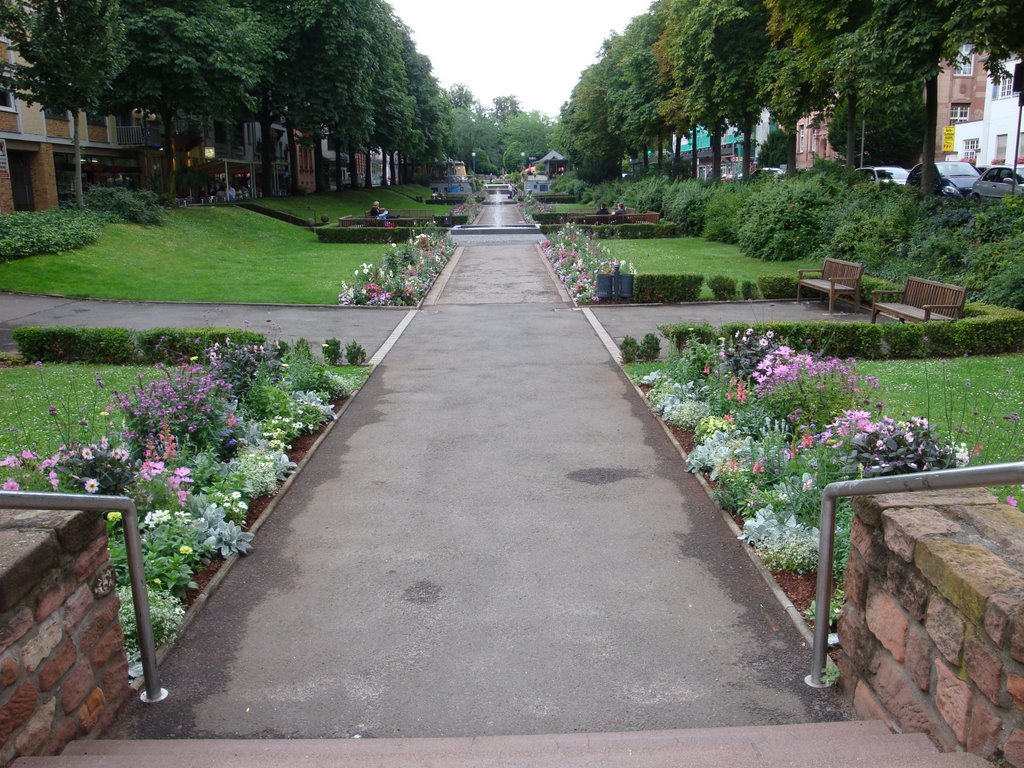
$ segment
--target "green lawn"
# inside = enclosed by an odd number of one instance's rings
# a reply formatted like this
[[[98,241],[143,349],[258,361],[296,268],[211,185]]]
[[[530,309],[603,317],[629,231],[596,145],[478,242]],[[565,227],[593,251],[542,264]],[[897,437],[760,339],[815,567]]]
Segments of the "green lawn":
[[[136,383],[139,375],[149,381],[163,374],[158,368],[151,366],[109,366],[74,364],[48,364],[0,368],[0,459],[29,448],[41,456],[51,455],[64,443],[70,440],[94,442],[104,435],[114,435],[119,430],[116,410],[109,417],[102,414],[112,405],[114,390],[126,391]],[[359,377],[364,382],[371,369],[365,366],[338,366],[330,369],[340,374]],[[50,406],[55,406],[56,414],[50,414]],[[0,468],[0,484],[5,479]],[[97,380],[104,382],[101,388]]]
[[[370,209],[374,201],[379,201],[385,209],[428,209],[438,214],[447,214],[452,206],[419,203],[414,199],[417,195],[426,200],[430,199],[431,192],[430,188],[413,185],[402,185],[387,189],[379,188],[341,191],[336,193],[316,194],[292,197],[262,198],[255,203],[320,222],[322,216],[327,216],[330,223],[334,224],[340,216],[362,216]]]
[[[671,238],[663,239],[629,240],[610,239],[601,241],[615,258],[633,263],[640,274],[670,274],[691,273],[702,274],[706,278],[719,275],[734,277],[738,285],[746,281],[756,282],[759,276],[782,274],[796,276],[798,269],[821,267],[820,260],[769,262],[743,256],[735,245],[720,243],[698,238]],[[701,290],[700,300],[709,300],[714,298],[706,283]]]
[[[360,263],[377,261],[384,246],[323,244],[310,231],[232,206],[187,207],[170,211],[163,226],[110,225],[94,245],[61,254],[46,255],[0,263],[0,290],[116,299],[249,303],[336,304],[341,280],[349,278]]]

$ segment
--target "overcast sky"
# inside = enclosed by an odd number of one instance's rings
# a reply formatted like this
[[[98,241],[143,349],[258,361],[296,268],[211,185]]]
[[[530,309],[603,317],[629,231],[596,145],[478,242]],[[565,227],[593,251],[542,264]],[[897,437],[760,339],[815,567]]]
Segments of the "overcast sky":
[[[613,31],[621,33],[634,17],[647,11],[652,0],[495,0],[387,0],[399,18],[412,30],[418,51],[431,59],[435,76],[445,90],[455,83],[465,83],[484,107],[490,108],[494,97],[514,94],[525,111],[537,110],[557,119],[562,103],[567,101],[583,70],[596,61],[601,44]]]

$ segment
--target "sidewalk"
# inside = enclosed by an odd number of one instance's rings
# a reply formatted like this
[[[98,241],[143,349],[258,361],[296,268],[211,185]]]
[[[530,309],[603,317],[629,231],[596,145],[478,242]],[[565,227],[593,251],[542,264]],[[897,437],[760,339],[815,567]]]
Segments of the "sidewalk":
[[[170,699],[158,705],[129,704],[113,737],[408,737],[587,732],[800,722],[848,718],[835,693],[805,687],[809,650],[655,420],[594,334],[582,313],[563,303],[533,244],[468,247],[435,305],[424,307],[351,405],[260,533],[254,555],[239,562],[161,668]]]

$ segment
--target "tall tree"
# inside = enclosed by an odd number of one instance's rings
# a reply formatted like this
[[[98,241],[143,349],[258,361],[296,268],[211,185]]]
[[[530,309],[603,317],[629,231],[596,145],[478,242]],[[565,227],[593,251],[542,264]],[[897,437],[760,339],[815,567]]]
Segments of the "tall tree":
[[[76,203],[80,208],[83,203],[80,124],[82,112],[100,114],[110,98],[112,81],[125,65],[121,49],[124,33],[118,0],[1,0],[0,5],[0,30],[12,42],[21,59],[0,72],[0,81],[22,99],[55,110],[72,112]]]
[[[595,182],[618,177],[626,148],[624,139],[609,126],[608,79],[610,64],[604,58],[584,70],[567,103],[562,106],[557,133],[558,141],[575,167],[579,176],[586,181]]]
[[[249,8],[236,5],[229,0],[180,0],[157,2],[150,0],[121,0],[125,30],[126,65],[114,85],[116,104],[127,109],[137,108],[160,116],[163,129],[162,171],[165,195],[172,200],[176,192],[175,172],[179,147],[184,148],[184,137],[175,144],[175,118],[186,114],[200,118],[236,119],[240,110],[248,105],[269,52],[258,18]]]
[[[404,25],[398,25],[402,36],[402,52],[409,92],[414,101],[412,126],[405,144],[402,149],[408,159],[428,163],[443,159],[444,148],[449,141],[453,127],[451,110],[432,71],[430,59],[417,51],[410,32]]]
[[[522,113],[522,109],[519,100],[514,95],[497,96],[493,100],[494,107],[492,113],[499,127],[503,127],[513,118]]]

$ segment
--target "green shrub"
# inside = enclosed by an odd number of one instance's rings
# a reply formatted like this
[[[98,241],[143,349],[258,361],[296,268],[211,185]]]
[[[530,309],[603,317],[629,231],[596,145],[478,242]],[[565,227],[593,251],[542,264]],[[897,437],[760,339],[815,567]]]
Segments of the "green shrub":
[[[688,236],[700,236],[704,231],[705,227],[707,204],[715,193],[715,186],[711,183],[700,180],[691,179],[674,184],[665,194],[663,215],[677,225],[679,235]]]
[[[689,344],[696,343],[712,343],[718,338],[719,334],[716,328],[707,323],[688,324],[666,324],[659,327],[659,331],[675,346],[677,350],[681,350]]]
[[[837,220],[829,238],[821,252],[822,256],[863,263],[871,270],[876,270],[889,261],[901,259],[906,255],[907,246],[919,215],[919,206],[913,193],[902,186],[883,184],[864,184],[855,187],[841,206],[836,207],[833,214]]]
[[[650,211],[663,212],[665,196],[671,186],[670,180],[663,176],[657,175],[647,175],[628,186],[624,196],[627,206],[642,212]]]
[[[638,360],[642,362],[652,362],[657,360],[660,354],[661,348],[661,343],[657,336],[653,333],[647,333],[640,342],[638,354]]]
[[[91,244],[99,237],[104,223],[102,219],[90,211],[65,209],[35,212],[15,212],[0,216],[0,262],[41,254],[58,253]]]
[[[92,186],[84,194],[84,207],[106,217],[110,220],[143,225],[157,225],[162,223],[163,213],[159,197],[153,192],[146,190],[135,191],[121,187],[108,187]]]
[[[263,344],[267,338],[261,333],[228,328],[155,328],[136,333],[136,340],[140,358],[147,363],[177,364],[202,355],[205,350],[217,343],[223,344],[229,339],[236,344],[244,345]]]
[[[757,281],[757,285],[761,294],[764,299],[795,299],[797,294],[797,275],[763,275],[758,277]]]
[[[332,338],[325,341],[322,346],[324,359],[329,365],[336,366],[341,364],[342,357],[340,340],[336,338]]]
[[[752,189],[763,185],[747,185],[724,184],[716,186],[705,207],[705,221],[703,237],[710,240],[733,244],[737,242],[739,226],[743,218],[745,206],[752,193]]]
[[[43,327],[23,326],[14,329],[12,335],[23,358],[30,361],[55,362],[81,362],[99,364],[129,364],[137,361],[137,353],[132,331],[116,328]]]
[[[707,283],[715,299],[719,301],[730,301],[735,299],[737,294],[737,280],[732,277],[724,275],[716,275],[708,278]]]
[[[363,365],[367,358],[366,350],[357,341],[353,340],[345,347],[345,356],[346,360],[349,365]]]
[[[795,179],[775,184],[751,185],[754,192],[743,210],[743,216],[737,231],[737,242],[742,252],[747,256],[767,261],[785,261],[801,259],[816,253],[823,244],[822,229],[823,212],[834,206],[834,201],[815,179]]]
[[[621,360],[623,364],[628,364],[636,362],[639,356],[640,346],[635,338],[627,335],[623,339],[620,345]]]
[[[354,227],[320,227],[315,230],[319,242],[352,244],[357,243],[366,244],[379,243],[383,244],[392,243],[404,243],[423,231],[423,228],[400,227],[389,228],[385,227]]]
[[[638,303],[663,303],[694,302],[698,299],[703,281],[703,276],[698,274],[684,274],[660,275],[638,274],[634,279],[634,300]]]
[[[1024,310],[1024,235],[1020,235],[1014,238],[987,247],[1000,252],[1000,256],[1009,259],[1014,252],[1017,260],[1005,264],[1001,270],[991,277],[987,283],[988,287],[984,294],[986,301],[999,306]]]
[[[824,355],[842,358],[874,359],[882,356],[882,343],[884,326],[858,322],[817,321],[813,322],[803,322],[729,323],[722,326],[719,335],[731,339],[738,330],[742,336],[747,328],[754,328],[754,336],[761,336],[769,330],[773,332],[777,341],[798,350],[809,350]]]
[[[756,281],[744,280],[740,286],[740,291],[741,297],[745,300],[751,300],[759,298],[761,294],[758,288]]]

